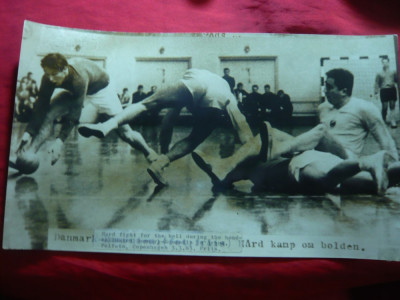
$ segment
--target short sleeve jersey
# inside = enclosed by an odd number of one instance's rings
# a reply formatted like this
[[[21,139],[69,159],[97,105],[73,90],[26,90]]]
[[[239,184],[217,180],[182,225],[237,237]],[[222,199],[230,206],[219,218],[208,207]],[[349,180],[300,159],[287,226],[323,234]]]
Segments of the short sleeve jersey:
[[[344,147],[358,156],[360,155],[364,147],[366,139],[369,133],[381,134],[383,132],[388,135],[387,138],[391,139],[389,132],[388,132],[378,109],[374,104],[358,98],[351,97],[350,101],[345,105],[339,109],[336,109],[327,101],[321,104],[318,109],[320,114],[320,121],[327,126],[328,130]]]

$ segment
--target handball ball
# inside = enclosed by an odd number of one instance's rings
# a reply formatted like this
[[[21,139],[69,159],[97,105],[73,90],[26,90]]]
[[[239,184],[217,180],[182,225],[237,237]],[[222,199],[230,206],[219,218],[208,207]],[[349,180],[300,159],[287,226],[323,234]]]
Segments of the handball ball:
[[[16,162],[16,167],[21,173],[26,174],[30,174],[34,172],[38,169],[39,165],[39,159],[37,154],[32,152],[25,152],[18,156]]]

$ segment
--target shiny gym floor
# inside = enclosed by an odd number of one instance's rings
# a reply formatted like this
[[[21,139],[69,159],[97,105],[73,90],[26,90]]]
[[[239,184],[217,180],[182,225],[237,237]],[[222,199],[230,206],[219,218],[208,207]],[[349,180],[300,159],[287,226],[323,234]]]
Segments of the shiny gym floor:
[[[395,240],[400,241],[400,188],[392,188],[389,195],[382,197],[367,195],[333,195],[317,196],[272,194],[268,193],[254,194],[250,191],[251,183],[241,181],[234,191],[216,194],[212,192],[210,179],[195,165],[190,155],[172,163],[165,173],[170,185],[158,191],[146,171],[147,163],[144,156],[119,139],[114,133],[102,140],[95,138],[83,138],[74,130],[66,142],[62,158],[52,167],[47,153],[48,143],[41,148],[41,163],[37,172],[31,175],[15,176],[15,171],[10,168],[8,174],[4,240],[8,248],[19,249],[46,249],[48,228],[95,229],[170,230],[212,232],[239,232],[249,235],[335,236],[348,237],[379,237],[379,243]],[[234,142],[232,133],[225,129],[217,129],[201,146],[220,153],[232,151]],[[138,130],[154,149],[158,149],[158,127],[138,126]],[[11,158],[24,129],[24,124],[14,123],[11,153]],[[174,131],[173,142],[182,138],[190,132],[190,127],[177,127]],[[400,146],[399,129],[390,129]],[[295,135],[306,130],[306,126],[290,131]]]

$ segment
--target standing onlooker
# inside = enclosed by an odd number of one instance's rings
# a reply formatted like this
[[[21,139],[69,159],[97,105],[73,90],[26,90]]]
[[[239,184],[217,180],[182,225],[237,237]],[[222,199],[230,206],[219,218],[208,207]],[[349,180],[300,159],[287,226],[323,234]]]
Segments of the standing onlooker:
[[[378,93],[380,94],[380,98],[382,105],[382,116],[384,121],[390,122],[392,129],[397,127],[396,121],[394,116],[395,104],[397,100],[397,90],[396,88],[398,80],[396,71],[390,70],[389,61],[389,57],[383,57],[382,62],[383,70],[377,74],[376,77],[374,89],[376,98],[378,98]],[[390,109],[388,120],[386,119],[387,115],[388,105]]]
[[[232,93],[234,92],[235,82],[235,81],[234,77],[230,76],[230,69],[228,68],[224,68],[224,73],[223,77],[228,83],[230,87]]]

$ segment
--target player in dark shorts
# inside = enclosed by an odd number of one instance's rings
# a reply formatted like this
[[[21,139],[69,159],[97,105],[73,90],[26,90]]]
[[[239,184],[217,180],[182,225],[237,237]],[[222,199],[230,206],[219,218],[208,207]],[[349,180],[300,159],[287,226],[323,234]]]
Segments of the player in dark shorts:
[[[396,120],[394,116],[395,104],[398,98],[397,93],[397,85],[398,79],[397,72],[390,70],[389,58],[386,57],[382,58],[382,62],[383,70],[376,75],[375,85],[374,87],[376,98],[379,92],[380,99],[382,104],[382,116],[384,120],[390,123],[392,128],[396,128],[397,126]],[[388,106],[390,110],[388,116]]]

